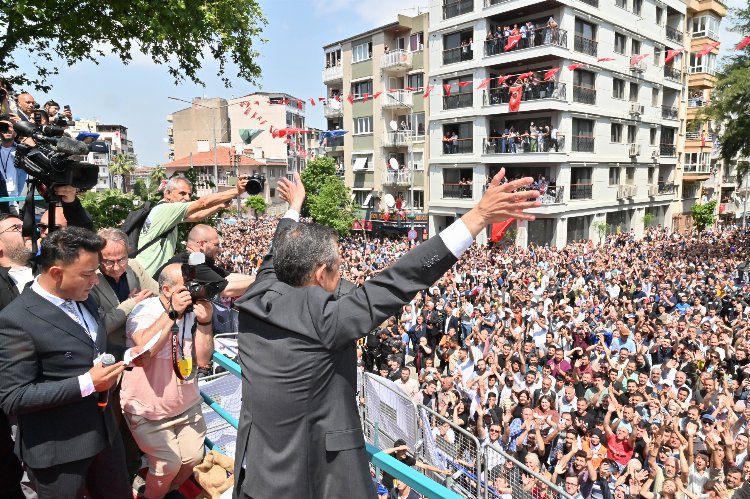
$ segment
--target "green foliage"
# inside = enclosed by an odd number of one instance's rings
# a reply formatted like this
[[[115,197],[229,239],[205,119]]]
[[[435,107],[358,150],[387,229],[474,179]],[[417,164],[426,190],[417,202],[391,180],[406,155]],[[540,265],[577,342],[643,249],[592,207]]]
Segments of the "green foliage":
[[[135,203],[136,197],[131,193],[126,194],[113,188],[99,192],[89,191],[83,194],[80,199],[83,206],[91,216],[96,230],[103,228],[119,226],[124,221],[128,214],[137,208]]]
[[[208,61],[218,61],[218,73],[226,86],[231,86],[226,70],[229,63],[236,69],[238,79],[255,82],[261,71],[256,62],[259,53],[251,49],[266,23],[257,0],[213,0],[209,2],[136,0],[127,2],[110,2],[90,0],[58,0],[52,3],[27,0],[10,0],[0,4],[0,74],[16,76],[11,79],[19,86],[33,85],[37,90],[50,91],[49,78],[57,74],[57,67],[65,67],[84,60],[96,61],[111,53],[127,64],[132,61],[133,53],[142,52],[158,64],[165,65],[176,83],[188,80],[201,85],[197,72]],[[31,54],[34,68],[20,68],[16,57]],[[57,62],[55,57],[63,59],[64,65]]]
[[[302,216],[310,216],[310,201],[312,197],[318,194],[331,177],[338,178],[336,174],[336,164],[332,157],[320,156],[308,163],[301,174],[301,179],[305,188],[307,197],[303,205],[302,212]]]
[[[267,209],[267,204],[263,196],[258,195],[254,195],[249,197],[245,200],[244,205],[249,208],[253,209],[254,213],[256,217],[265,213]]]
[[[610,230],[610,225],[604,221],[598,221],[594,222],[593,226],[598,235],[599,239],[599,243],[601,244],[606,236]]]
[[[158,190],[159,185],[162,180],[166,179],[166,172],[164,168],[160,166],[153,167],[149,175],[149,177],[152,187],[154,187]]]
[[[316,195],[306,196],[309,203],[310,214],[315,222],[332,227],[342,236],[349,234],[354,217],[349,188],[346,187],[342,179],[334,175],[335,176],[329,176]]]
[[[135,162],[129,157],[121,153],[116,153],[112,158],[108,168],[111,175],[120,175],[125,176],[134,172],[136,167]]]
[[[716,198],[706,203],[695,203],[692,208],[692,217],[697,230],[700,232],[713,225],[715,221],[715,211],[717,203]]]
[[[646,212],[643,217],[643,221],[645,226],[647,227],[651,225],[656,219],[656,215],[655,214],[650,212]]]

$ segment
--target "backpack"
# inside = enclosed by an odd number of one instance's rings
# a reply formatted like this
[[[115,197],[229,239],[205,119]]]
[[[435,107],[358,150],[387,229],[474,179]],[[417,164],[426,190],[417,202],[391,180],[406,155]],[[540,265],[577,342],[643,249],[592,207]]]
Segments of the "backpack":
[[[127,217],[119,228],[128,236],[128,245],[130,249],[128,257],[134,258],[147,248],[159,241],[163,241],[172,229],[169,229],[160,234],[141,248],[138,248],[139,238],[146,221],[151,211],[156,206],[147,200],[140,208],[129,213]]]

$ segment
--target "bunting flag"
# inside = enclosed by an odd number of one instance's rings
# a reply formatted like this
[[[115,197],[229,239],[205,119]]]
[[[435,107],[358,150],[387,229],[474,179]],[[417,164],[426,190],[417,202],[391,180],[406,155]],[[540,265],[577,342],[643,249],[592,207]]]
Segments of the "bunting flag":
[[[679,48],[681,49],[668,50],[665,56],[664,64],[665,62],[665,64],[671,60],[678,54],[686,50],[685,48]]]
[[[735,49],[738,50],[742,50],[749,45],[750,45],[750,36],[748,36],[744,38],[736,45]]]
[[[369,98],[369,93],[365,92],[364,94],[363,92],[363,102],[367,102]]]
[[[425,98],[429,96],[432,91],[435,87],[435,85],[428,85],[425,89],[423,96]]]
[[[518,76],[517,78],[522,79],[524,79],[533,76],[535,72],[533,71],[528,71],[530,72],[526,72],[519,75]]]
[[[354,102],[354,96],[352,94],[348,94],[350,95],[347,95],[347,99],[350,104],[353,104]]]
[[[506,52],[514,48],[519,42],[521,38],[521,34],[515,34],[517,35],[513,35],[509,36],[508,40],[504,48]]]
[[[443,84],[444,91],[444,95],[449,96],[451,95],[451,90],[452,84]]]
[[[702,57],[710,53],[712,50],[720,45],[719,41],[716,42],[704,44],[703,48],[697,55],[697,57]]]
[[[510,87],[509,112],[518,112],[520,107],[521,98],[522,86],[519,85]]]
[[[567,68],[571,71],[573,71],[586,65],[583,63],[574,63],[567,66]]]
[[[508,75],[506,76],[501,76],[497,78],[498,82],[498,84],[502,84],[503,83],[512,76]]]
[[[492,78],[483,78],[480,83],[477,87],[477,89],[482,89],[487,87],[490,82]]]
[[[315,106],[316,104],[316,102],[314,98],[310,98],[308,99],[312,106]]]
[[[458,82],[458,84],[457,84],[459,88],[463,88],[467,86],[472,84],[472,81],[460,81],[462,82]]]
[[[549,79],[554,77],[561,69],[562,68],[555,68],[548,70],[544,75],[544,80],[549,80]]]
[[[607,57],[597,58],[597,62],[601,62],[612,61],[616,60],[615,58]]]
[[[650,53],[646,53],[644,54],[635,54],[631,56],[630,65],[633,66],[637,64],[643,60],[650,55]]]
[[[705,131],[702,131],[701,134],[701,148],[704,148],[706,145],[706,135]]]
[[[383,92],[381,91],[376,92],[373,96],[373,100],[377,99]]]
[[[516,219],[511,218],[499,223],[492,224],[491,229],[491,235],[490,242],[499,242],[504,236],[508,229],[513,223]]]
[[[340,102],[341,98],[341,96],[337,94],[337,95],[334,96],[334,97],[336,101]]]
[[[257,100],[255,101],[254,102],[255,105],[260,105],[260,101]]]
[[[297,100],[296,105],[298,109],[303,109],[304,105],[304,102],[301,100]]]
[[[405,87],[404,90],[407,91],[414,91],[418,90],[417,88],[413,87]]]
[[[329,100],[325,97],[318,97],[318,101],[321,102],[325,102],[323,101]]]

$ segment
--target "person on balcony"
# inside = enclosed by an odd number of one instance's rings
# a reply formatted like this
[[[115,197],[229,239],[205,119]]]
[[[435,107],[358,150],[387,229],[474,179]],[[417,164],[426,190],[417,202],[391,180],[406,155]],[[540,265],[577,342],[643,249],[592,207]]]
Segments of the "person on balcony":
[[[544,37],[544,44],[548,45],[552,43],[557,40],[558,29],[558,25],[553,16],[550,16],[546,26]]]

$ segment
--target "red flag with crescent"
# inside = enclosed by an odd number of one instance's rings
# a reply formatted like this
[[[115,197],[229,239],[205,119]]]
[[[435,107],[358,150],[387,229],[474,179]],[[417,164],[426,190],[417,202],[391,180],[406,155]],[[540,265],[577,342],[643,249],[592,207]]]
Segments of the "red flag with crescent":
[[[665,64],[671,60],[678,54],[686,50],[684,49],[686,48],[679,48],[681,49],[668,50],[665,56],[665,61],[664,59]]]
[[[702,49],[697,55],[698,57],[702,57],[710,53],[712,50],[720,45],[720,41],[716,41],[718,42],[708,43],[704,44],[703,48]]]
[[[492,224],[491,229],[491,235],[490,240],[493,242],[499,242],[504,236],[508,229],[513,223],[515,220],[512,218],[499,223]]]
[[[750,36],[748,36],[744,38],[735,46],[736,51],[737,50],[742,50],[749,45],[750,45]]]
[[[517,46],[521,38],[521,34],[515,34],[517,35],[513,35],[509,36],[508,40],[504,48],[506,52],[512,49]]]
[[[510,88],[510,92],[509,109],[510,112],[518,112],[520,107],[521,98],[522,86],[518,85],[519,86],[514,86]]]

